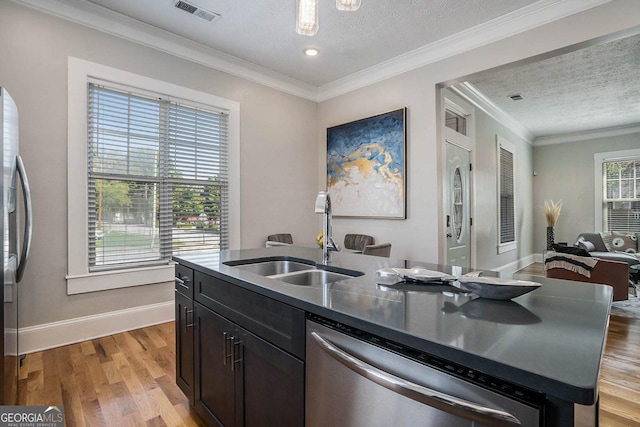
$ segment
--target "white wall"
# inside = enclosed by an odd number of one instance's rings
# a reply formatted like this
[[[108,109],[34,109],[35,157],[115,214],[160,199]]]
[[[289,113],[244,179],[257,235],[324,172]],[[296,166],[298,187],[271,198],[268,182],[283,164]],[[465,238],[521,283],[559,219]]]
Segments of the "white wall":
[[[441,172],[438,160],[441,156],[442,140],[440,136],[437,86],[444,82],[453,83],[463,81],[465,76],[533,57],[640,24],[640,9],[633,0],[616,0],[604,5],[432,64],[320,103],[318,113],[318,178],[319,188],[325,187],[326,128],[403,106],[408,107],[407,188],[407,219],[403,221],[339,218],[334,220],[334,234],[338,239],[346,233],[354,232],[372,234],[379,242],[388,241],[393,243],[392,257],[415,259],[435,262],[444,259],[444,229],[441,216],[442,190]],[[532,220],[533,206],[518,213],[520,235],[527,236],[519,252],[492,256],[493,250],[488,250],[478,257],[478,266],[485,268],[498,268],[532,254],[534,249],[528,228],[532,223],[536,234],[536,225]],[[491,238],[496,221],[493,197],[489,197],[487,206],[482,198],[477,201],[477,220],[482,222],[482,232]],[[518,169],[518,180],[525,183],[525,187],[518,190],[525,204],[532,200],[531,167]],[[479,162],[482,169],[475,171],[475,175],[489,174],[487,181],[491,183],[494,165],[490,158],[481,158]],[[518,140],[512,142],[520,144],[530,160],[532,155]]]
[[[267,234],[286,231],[301,239],[316,233],[313,206],[317,184],[316,169],[316,104],[194,63],[20,6],[4,0],[0,4],[0,85],[7,88],[17,103],[20,115],[20,148],[29,174],[35,210],[33,248],[21,287],[20,328],[36,327],[62,321],[173,301],[173,283],[160,284],[71,296],[66,295],[67,253],[67,58],[71,56],[220,96],[241,103],[241,247],[263,247]]]

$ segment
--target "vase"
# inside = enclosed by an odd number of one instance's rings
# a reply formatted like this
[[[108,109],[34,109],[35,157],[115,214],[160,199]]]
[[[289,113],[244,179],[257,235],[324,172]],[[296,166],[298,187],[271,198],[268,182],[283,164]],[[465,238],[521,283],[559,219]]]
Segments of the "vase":
[[[552,227],[547,227],[547,245],[546,249],[548,250],[552,250],[553,249],[553,245],[555,242],[554,232],[554,228]]]

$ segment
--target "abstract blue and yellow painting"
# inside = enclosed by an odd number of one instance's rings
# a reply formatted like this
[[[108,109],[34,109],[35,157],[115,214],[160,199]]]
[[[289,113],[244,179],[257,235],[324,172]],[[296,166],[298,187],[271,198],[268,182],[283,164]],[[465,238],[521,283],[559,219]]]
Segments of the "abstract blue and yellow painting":
[[[406,108],[396,110],[327,129],[327,190],[331,196],[333,215],[338,216],[390,218],[399,219],[406,219],[405,206],[405,190]]]

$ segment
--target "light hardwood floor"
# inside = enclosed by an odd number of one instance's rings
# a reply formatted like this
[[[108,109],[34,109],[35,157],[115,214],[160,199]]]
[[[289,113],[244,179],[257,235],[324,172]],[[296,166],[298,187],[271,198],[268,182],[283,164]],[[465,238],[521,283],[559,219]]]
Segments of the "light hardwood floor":
[[[64,405],[67,426],[202,426],[200,419],[189,409],[187,400],[175,384],[175,330],[172,322],[27,355],[20,372],[20,405]],[[640,426],[640,320],[611,316],[608,338],[602,365],[600,383],[600,427],[623,427]]]
[[[196,415],[190,412],[188,401],[175,383],[175,330],[172,322],[61,347],[27,355],[20,371],[20,390],[19,401],[21,405],[64,405],[66,427],[85,426],[195,426],[202,425]]]

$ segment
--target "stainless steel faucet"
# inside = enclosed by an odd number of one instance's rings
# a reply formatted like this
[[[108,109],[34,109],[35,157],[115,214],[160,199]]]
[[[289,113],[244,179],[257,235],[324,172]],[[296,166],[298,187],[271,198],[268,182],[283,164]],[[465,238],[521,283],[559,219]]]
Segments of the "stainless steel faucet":
[[[331,202],[329,194],[324,191],[320,191],[316,199],[315,206],[315,214],[324,214],[323,223],[323,263],[327,264],[327,263],[331,262],[331,251],[341,251],[339,245],[336,245],[332,237],[332,227],[331,223],[332,219],[332,213]]]

